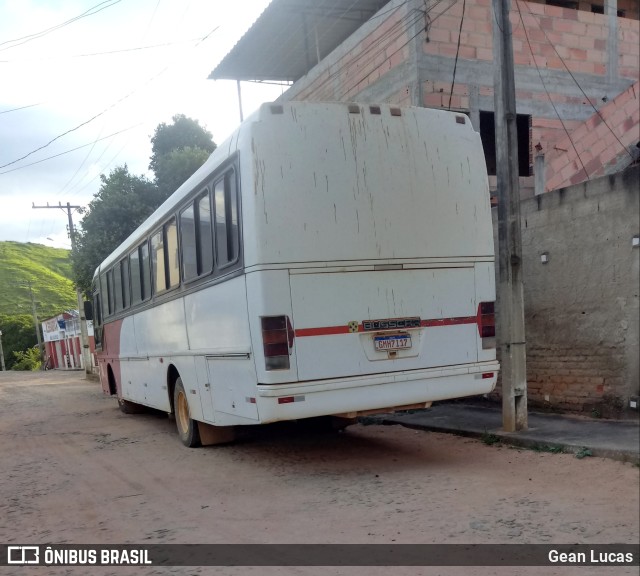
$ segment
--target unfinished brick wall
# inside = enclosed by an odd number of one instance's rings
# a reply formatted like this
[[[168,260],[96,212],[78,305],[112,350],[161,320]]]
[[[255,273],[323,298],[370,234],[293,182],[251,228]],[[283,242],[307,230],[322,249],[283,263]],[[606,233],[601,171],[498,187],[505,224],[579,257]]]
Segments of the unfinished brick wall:
[[[630,149],[640,141],[640,83],[637,82],[570,132],[568,136],[559,139],[545,157],[546,167],[546,192],[607,174],[608,167],[615,167],[621,155],[631,155]]]
[[[638,78],[638,70],[640,66],[640,37],[638,24],[638,20],[634,20],[623,18],[619,18],[618,23],[619,68],[620,76],[634,78]]]
[[[383,76],[407,60],[410,52],[409,44],[411,31],[418,18],[407,9],[406,3],[398,3],[396,9],[384,7],[382,15],[365,24],[367,34],[356,35],[345,42],[345,46],[332,58],[325,59],[314,71],[303,85],[292,87],[287,95],[289,100],[340,101],[348,101],[357,99],[357,95],[371,85],[375,84]]]

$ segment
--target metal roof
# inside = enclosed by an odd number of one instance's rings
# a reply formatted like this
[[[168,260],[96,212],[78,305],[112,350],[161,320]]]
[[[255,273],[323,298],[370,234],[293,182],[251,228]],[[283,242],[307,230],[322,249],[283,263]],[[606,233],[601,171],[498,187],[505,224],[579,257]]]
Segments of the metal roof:
[[[252,26],[211,73],[208,78],[261,81],[296,81],[347,38],[390,0],[273,0]]]

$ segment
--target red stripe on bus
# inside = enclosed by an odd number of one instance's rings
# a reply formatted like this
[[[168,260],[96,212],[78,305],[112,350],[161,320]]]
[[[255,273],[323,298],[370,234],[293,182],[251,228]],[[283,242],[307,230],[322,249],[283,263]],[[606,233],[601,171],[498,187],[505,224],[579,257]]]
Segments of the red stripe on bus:
[[[345,334],[350,333],[349,327],[345,325],[346,326],[334,326],[314,328],[295,329],[295,337],[317,336],[330,335],[341,334]],[[359,326],[358,330],[362,332],[362,328],[363,327]]]
[[[421,320],[421,326],[426,327],[447,326],[467,324],[477,324],[477,316],[470,316],[468,317],[459,317],[439,319],[425,320]]]
[[[295,330],[295,337],[321,336],[352,333],[348,325],[342,325],[340,326],[332,326],[313,328],[304,328]],[[439,319],[421,320],[421,327],[429,327],[448,326],[470,324],[477,324],[477,316],[470,316],[466,317],[459,317]],[[358,329],[358,333],[364,332],[363,324],[359,324]],[[377,330],[373,330],[370,332],[377,332]]]

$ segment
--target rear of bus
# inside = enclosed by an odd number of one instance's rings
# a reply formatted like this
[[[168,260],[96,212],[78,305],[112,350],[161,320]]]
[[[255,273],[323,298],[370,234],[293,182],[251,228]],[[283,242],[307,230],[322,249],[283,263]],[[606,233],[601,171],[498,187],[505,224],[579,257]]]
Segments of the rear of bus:
[[[428,109],[332,103],[286,103],[263,106],[250,130],[252,157],[243,159],[242,190],[245,272],[250,329],[258,382],[256,401],[260,421],[265,422],[326,415],[354,416],[372,412],[423,406],[433,401],[486,393],[495,387],[498,368],[495,352],[494,303],[494,249],[486,168],[480,138],[464,115]]]

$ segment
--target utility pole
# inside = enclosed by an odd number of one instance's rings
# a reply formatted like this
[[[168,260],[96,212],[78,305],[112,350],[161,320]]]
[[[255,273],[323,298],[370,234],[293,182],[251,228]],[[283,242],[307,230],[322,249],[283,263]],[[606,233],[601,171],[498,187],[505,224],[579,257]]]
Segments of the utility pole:
[[[32,281],[22,281],[17,284],[28,287],[29,290],[33,317],[37,340],[38,347],[41,360],[43,356],[43,350],[42,339],[40,333],[40,326],[37,315],[36,303],[32,287]]]
[[[0,363],[1,369],[2,371],[6,371],[6,369],[4,355],[2,344],[2,331],[0,331]]]
[[[498,292],[498,337],[501,353],[501,368],[503,427],[505,431],[512,432],[527,429],[527,396],[526,359],[522,270],[521,228],[517,129],[513,50],[511,25],[509,20],[510,0],[493,0],[494,21],[493,28],[495,127],[498,203],[498,257],[499,269]]]
[[[81,335],[82,357],[86,375],[91,375],[93,370],[89,342],[87,324],[84,309],[84,301],[81,290],[76,283],[76,291],[78,311],[80,322]],[[67,213],[68,221],[69,236],[71,241],[72,251],[76,249],[76,239],[72,216],[73,211],[80,209],[82,206],[72,206],[68,201],[65,206],[60,201],[57,206],[50,206],[47,202],[47,206],[36,206],[34,202],[32,206],[35,209],[60,209]]]

